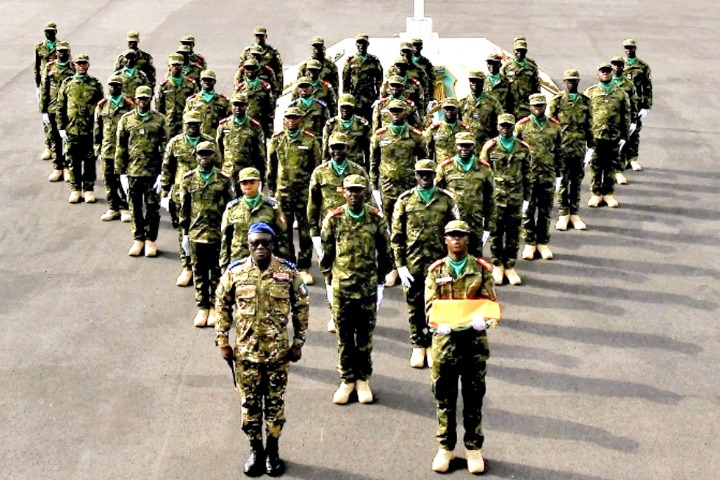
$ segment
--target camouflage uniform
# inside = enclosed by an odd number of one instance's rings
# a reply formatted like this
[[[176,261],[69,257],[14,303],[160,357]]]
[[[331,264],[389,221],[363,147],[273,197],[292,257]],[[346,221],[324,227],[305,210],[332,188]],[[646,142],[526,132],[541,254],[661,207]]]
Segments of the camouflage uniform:
[[[460,118],[469,125],[475,136],[475,144],[479,147],[483,145],[491,138],[497,135],[497,117],[503,113],[502,107],[496,98],[486,91],[478,98],[471,93],[460,101]],[[443,157],[438,157],[439,161],[455,154],[452,148],[452,153]],[[484,82],[487,84],[488,80]]]
[[[323,221],[321,237],[324,254],[319,261],[326,285],[332,285],[333,291],[332,311],[337,334],[338,352],[338,370],[344,382],[351,383],[360,380],[366,380],[372,375],[372,337],[376,322],[377,285],[381,284],[384,276],[392,270],[391,256],[386,222],[382,214],[369,204],[365,204],[362,216],[355,221],[347,212],[347,204],[330,211]]]
[[[319,78],[329,83],[336,93],[339,89],[339,75],[337,66],[330,58],[325,57],[322,59],[315,59],[321,63],[321,69]],[[297,79],[307,75],[307,63],[313,58],[309,58],[299,66]]]
[[[185,107],[184,112],[188,112],[192,110],[200,112],[203,118],[203,122],[201,128],[202,133],[210,136],[214,139],[217,134],[217,129],[221,120],[227,117],[230,113],[230,106],[228,98],[224,95],[213,91],[214,95],[209,101],[204,98],[203,90],[197,93],[188,97]]]
[[[150,88],[154,90],[156,82],[156,70],[153,61],[153,56],[139,48],[135,50],[136,54],[136,68],[143,72],[148,78]],[[125,58],[123,54],[119,54],[115,62],[114,69],[116,71],[123,68],[125,64]]]
[[[453,125],[449,124],[445,121],[435,122],[426,129],[423,134],[426,142],[429,154],[429,158],[437,161],[441,161],[454,155],[455,153],[455,137],[458,132],[471,132],[471,126],[458,120]]]
[[[611,81],[618,87],[625,91],[630,101],[630,121],[636,123],[636,132],[637,128],[640,97],[637,94],[635,86],[631,80],[623,76],[613,76]],[[625,146],[618,156],[617,163],[616,162],[614,173],[623,173],[629,162],[627,144]],[[637,160],[637,155],[635,155],[633,159]],[[631,142],[630,137],[627,142]],[[637,136],[634,132],[633,137]]]
[[[50,120],[50,125],[45,125],[46,143],[52,153],[52,161],[54,170],[62,170],[66,165],[61,138],[59,134],[57,110],[57,94],[61,84],[66,79],[72,77],[75,73],[75,67],[70,59],[65,66],[60,66],[56,61],[51,59],[47,63],[42,78],[40,97],[40,109],[41,113],[47,113]]]
[[[43,110],[42,90],[44,82],[44,77],[48,68],[48,63],[55,61],[57,54],[56,50],[57,44],[61,42],[57,39],[53,42],[48,40],[44,40],[35,46],[34,65],[34,75],[36,87],[40,91],[39,95],[41,104],[40,107],[41,113],[50,113],[46,110]],[[52,127],[54,123],[50,125],[44,125],[45,141],[45,145],[49,150],[53,151],[53,136]],[[50,24],[47,24],[48,29],[54,28]],[[53,118],[52,122],[54,122],[54,115],[50,118]],[[59,167],[60,171],[63,167]]]
[[[157,177],[161,170],[163,152],[167,139],[167,124],[164,116],[156,111],[150,110],[145,118],[141,117],[136,109],[122,116],[118,125],[115,161],[115,174],[127,174],[129,183],[128,200],[131,216],[131,227],[135,241],[153,241],[157,239],[160,218],[159,211],[160,196],[154,187]],[[147,215],[143,216],[143,204]]]
[[[562,158],[561,162],[564,168],[560,188],[557,194],[557,201],[559,205],[559,216],[579,214],[580,189],[584,175],[584,157],[587,147],[592,146],[593,142],[591,127],[592,110],[589,98],[579,92],[573,101],[566,90],[553,96],[549,103],[548,116],[559,120],[561,128],[561,146],[560,153]]]
[[[260,47],[262,50],[261,56],[262,60],[259,64],[269,66],[274,72],[276,79],[274,90],[274,96],[279,96],[282,92],[284,82],[283,63],[280,54],[277,49],[267,44],[260,46],[256,44],[245,48],[240,59],[240,65],[246,59],[254,57],[252,51],[254,47]]]
[[[95,162],[96,158],[93,154],[93,138],[94,110],[98,102],[103,99],[103,88],[100,82],[94,77],[87,75],[82,79],[71,77],[65,79],[58,90],[57,99],[57,114],[58,130],[65,130],[67,134],[64,151],[67,165],[70,171],[70,187],[72,191],[93,191],[96,175]]]
[[[351,119],[350,127],[346,128],[342,119],[339,115],[331,118],[326,121],[323,131],[322,140],[322,147],[323,157],[326,161],[330,159],[329,146],[328,142],[331,135],[336,132],[344,133],[348,137],[347,154],[348,159],[366,168],[369,164],[370,148],[370,138],[371,134],[369,122],[363,117],[356,114]]]
[[[373,104],[380,95],[380,89],[383,79],[383,68],[378,57],[369,53],[363,58],[359,55],[349,56],[343,69],[342,76],[343,93],[348,93],[353,95],[356,101],[356,113],[371,122]]]
[[[516,139],[509,153],[502,145],[499,136],[485,143],[479,158],[491,165],[495,184],[496,223],[495,228],[491,233],[490,241],[491,245],[491,254],[495,265],[510,269],[514,268],[519,246],[522,201],[529,199],[531,192],[530,169],[530,146]]]
[[[249,167],[257,168],[261,174],[261,178],[265,178],[265,173],[267,153],[264,133],[260,122],[246,115],[243,120],[239,120],[233,115],[222,120],[217,131],[217,144],[223,159],[223,171],[235,178],[238,172],[244,168]]]
[[[237,367],[236,376],[242,409],[242,429],[251,441],[262,442],[263,419],[267,438],[279,438],[285,421],[284,402],[288,373],[288,363],[285,358],[290,347],[287,327],[292,314],[293,334],[292,346],[301,348],[305,343],[309,314],[308,291],[294,266],[288,262],[273,256],[268,269],[262,272],[250,258],[234,262],[222,276],[217,289],[215,308],[218,315],[216,330],[216,345],[221,346],[229,345],[228,333],[232,325],[231,313],[235,307],[236,332],[234,354]]]
[[[372,131],[374,132],[383,127],[387,127],[392,121],[388,108],[388,104],[396,98],[390,96],[385,96],[377,101],[373,106],[372,121]],[[397,99],[403,101],[406,105],[407,114],[406,119],[409,125],[421,127],[422,123],[418,109],[414,101],[403,95]]]
[[[250,254],[247,243],[248,232],[251,225],[257,222],[264,222],[271,226],[275,232],[275,237],[277,256],[284,259],[289,253],[287,238],[288,233],[285,217],[276,200],[260,194],[260,199],[255,206],[251,207],[250,202],[244,196],[229,202],[223,214],[220,230],[221,242],[219,264],[222,271],[231,263],[237,260],[243,259]]]
[[[257,78],[262,82],[266,83],[271,86],[273,97],[276,97],[282,94],[283,87],[279,83],[275,74],[275,73],[271,67],[258,63],[258,74]],[[237,70],[234,79],[235,90],[237,91],[240,85],[246,78],[246,70],[244,66],[240,65]]]
[[[308,191],[310,176],[315,167],[321,162],[321,155],[319,142],[311,132],[299,130],[294,139],[286,129],[273,135],[269,145],[268,154],[267,182],[269,191],[276,194],[280,208],[286,215],[288,225],[292,225],[297,218],[298,224],[299,250],[297,257],[292,239],[292,232],[288,233],[289,257],[294,263],[297,258],[298,267],[302,270],[310,269],[312,250],[306,207],[308,200]]]
[[[409,288],[403,288],[405,294],[409,318],[410,344],[415,348],[426,348],[430,346],[430,334],[428,330],[424,300],[425,277],[429,267],[435,259],[446,251],[443,235],[443,228],[450,220],[457,220],[461,217],[451,193],[433,186],[434,193],[427,202],[422,199],[416,187],[401,194],[394,208],[391,231],[391,243],[396,269],[405,265],[414,278]]]
[[[155,103],[156,110],[165,116],[168,124],[168,135],[172,137],[183,132],[183,114],[188,97],[192,96],[198,92],[197,84],[191,79],[185,76],[181,76],[179,84],[176,84],[174,78],[169,78],[161,83],[156,94]]]
[[[423,84],[416,78],[406,75],[403,79],[404,88],[402,95],[403,97],[411,100],[418,111],[425,112],[426,101]],[[380,89],[380,97],[385,98],[389,96],[390,76],[388,79],[384,81]],[[392,69],[387,75],[392,76],[396,76],[396,71]],[[417,122],[418,126],[421,122]]]
[[[515,108],[514,104],[515,104],[511,90],[511,86],[510,82],[501,72],[496,75],[487,74],[483,87],[484,91],[489,97],[493,97],[500,105],[502,113],[512,113]]]
[[[129,71],[124,67],[121,68],[115,71],[113,75],[116,75],[123,79],[122,88],[122,94],[126,96],[133,97],[137,88],[145,85],[150,86],[150,82],[148,77],[141,69],[136,66],[136,67]]]
[[[502,74],[508,79],[510,86],[510,93],[512,96],[514,104],[514,116],[519,119],[530,114],[529,105],[529,96],[534,93],[540,93],[539,72],[537,65],[534,60],[526,57],[524,64],[518,64],[515,58],[512,58],[502,66]]]
[[[115,211],[124,210],[128,208],[126,195],[120,185],[119,176],[115,172],[115,155],[117,135],[117,127],[122,116],[134,109],[134,102],[129,98],[121,96],[120,102],[116,105],[108,98],[101,100],[96,107],[94,116],[95,120],[93,133],[94,145],[94,156],[101,158],[104,183],[108,208]]]
[[[320,141],[322,138],[323,128],[329,117],[329,112],[325,103],[321,100],[315,99],[314,97],[310,97],[313,101],[310,107],[305,107],[300,99],[297,99],[290,102],[289,107],[297,107],[302,113],[300,128],[310,132]]]
[[[486,331],[479,331],[469,328],[444,335],[434,332],[432,336],[432,353],[433,363],[431,371],[432,390],[436,400],[436,411],[438,422],[436,433],[436,438],[441,448],[452,451],[456,444],[456,413],[459,380],[462,381],[464,441],[465,448],[469,450],[477,450],[482,448],[484,439],[482,428],[482,406],[486,388],[485,380],[486,364],[490,354]],[[435,299],[476,299],[485,298],[495,301],[496,297],[491,273],[492,267],[481,259],[468,255],[468,261],[463,271],[458,276],[450,265],[448,257],[439,260],[430,267],[425,283],[425,306],[428,311]]]
[[[248,101],[247,115],[256,120],[262,125],[266,138],[270,136],[273,131],[275,114],[275,99],[273,95],[272,87],[269,83],[262,81],[253,86],[247,78],[235,86],[236,93],[243,93],[247,95]]]
[[[330,83],[324,80],[317,80],[315,81],[311,81],[311,85],[313,89],[311,96],[324,104],[326,108],[329,117],[337,112],[337,99],[335,91]],[[297,100],[300,96],[298,90],[294,89],[291,95],[291,101]]]
[[[214,167],[210,177],[205,180],[199,167],[186,173],[182,180],[180,192],[181,201],[178,216],[180,226],[185,234],[189,236],[196,306],[201,309],[211,309],[215,303],[215,292],[221,274],[219,261],[220,247],[220,233],[221,219],[226,206],[234,197],[234,192],[231,178]]]
[[[638,58],[632,63],[626,56],[625,61],[624,74],[625,78],[632,81],[635,87],[639,99],[637,107],[639,111],[642,109],[651,110],[653,101],[652,88],[652,78],[650,66],[644,61]],[[638,119],[636,125],[636,129],[633,135],[629,137],[624,149],[625,154],[628,162],[637,160],[639,152],[639,137],[642,126],[642,119]]]

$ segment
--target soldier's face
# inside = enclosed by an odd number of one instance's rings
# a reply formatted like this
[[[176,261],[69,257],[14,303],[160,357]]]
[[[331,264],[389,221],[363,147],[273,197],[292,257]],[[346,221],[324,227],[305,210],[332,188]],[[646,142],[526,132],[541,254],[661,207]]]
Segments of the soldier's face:
[[[613,68],[613,75],[617,77],[621,77],[624,71],[624,63],[622,63],[616,62],[618,63],[613,63],[611,64]]]
[[[460,144],[456,145],[456,150],[459,156],[464,160],[468,159],[473,155],[474,144],[464,143],[466,144]]]
[[[467,251],[469,240],[468,235],[460,232],[450,232],[444,236],[445,243],[448,249],[448,252],[455,255],[464,255]]]
[[[565,85],[567,91],[572,93],[576,93],[578,89],[579,81],[580,80],[572,79],[565,79],[563,81]]]
[[[132,40],[128,40],[127,44],[129,49],[137,50],[138,46],[138,41]]]
[[[257,67],[253,65],[249,65],[244,67],[246,74],[247,78],[253,80],[257,77],[259,72]]]
[[[271,255],[274,247],[272,234],[264,233],[253,233],[248,236],[248,245],[251,256],[255,262],[267,260]]]
[[[320,70],[313,68],[312,69],[308,68],[307,71],[308,76],[313,80],[313,81],[318,79],[319,78]]]
[[[501,64],[500,62],[492,61],[487,61],[487,67],[490,74],[495,75],[500,71]]]
[[[122,90],[122,84],[120,83],[111,83],[107,86],[109,86],[109,92],[111,96],[119,96]]]
[[[57,52],[58,60],[63,63],[68,61],[70,55],[70,51],[68,50],[61,50]]]
[[[408,48],[401,50],[401,56],[406,57],[404,58],[409,59],[412,57],[413,51],[412,49],[406,49]]]
[[[334,144],[329,146],[329,148],[332,158],[336,160],[336,162],[341,163],[346,159],[347,153],[347,146],[343,144]]]
[[[432,187],[434,183],[435,172],[427,171],[416,171],[415,176],[416,182],[418,187],[422,189],[427,189]]]
[[[308,84],[302,84],[297,87],[298,88],[298,92],[302,98],[307,98],[311,96],[312,92],[312,85]]]
[[[443,107],[444,116],[447,123],[454,123],[457,119],[457,109],[453,107]]]
[[[311,46],[312,58],[319,59],[325,58],[324,57],[325,50],[323,45],[313,45]]]
[[[44,32],[45,38],[51,41],[54,41],[56,37],[56,30],[48,29],[49,30],[44,30]]]
[[[419,43],[413,43],[414,53],[414,54],[419,56],[420,55],[423,48],[423,44]]]
[[[358,51],[361,55],[365,55],[367,53],[368,47],[368,43],[364,42],[356,42],[356,46]]]
[[[630,58],[634,58],[636,55],[636,47],[634,46],[625,46],[624,48],[626,56]]]
[[[76,62],[75,64],[76,70],[78,74],[86,74],[89,68],[89,62],[83,62],[85,61],[81,62]]]
[[[191,137],[195,137],[199,136],[201,123],[199,122],[188,122],[190,123],[186,123],[186,134]]]
[[[189,41],[181,41],[180,43],[183,45],[189,46],[191,51],[194,47],[194,43]]]
[[[597,77],[601,82],[606,83],[610,81],[611,79],[612,74],[612,70],[610,69],[604,68],[606,69],[599,70],[597,74]]]
[[[203,78],[202,80],[201,78],[201,83],[204,90],[208,91],[212,91],[214,88],[215,84],[215,80],[211,78]]]
[[[260,181],[256,180],[244,180],[240,182],[240,188],[243,195],[249,198],[255,198],[259,192]]]
[[[515,56],[519,59],[521,60],[525,58],[527,53],[527,50],[525,49],[515,49],[514,52]]]
[[[294,116],[285,116],[283,121],[286,128],[290,130],[294,130],[298,129],[301,121],[301,117],[297,116],[292,115]]]
[[[136,97],[135,101],[138,108],[141,112],[146,112],[150,109],[151,99],[150,97]]]
[[[364,199],[364,195],[365,189],[361,187],[352,187],[348,188],[343,188],[343,195],[348,205],[354,212],[361,208]]]
[[[266,39],[266,35],[262,34],[255,34],[255,43],[262,46],[263,45],[265,45]]]
[[[469,83],[470,89],[474,94],[478,95],[482,93],[483,85],[483,81],[479,79],[473,78],[474,79],[469,79]]]
[[[537,117],[543,116],[545,112],[546,107],[545,103],[540,105],[530,105],[529,109],[530,109],[531,113]]]
[[[207,171],[211,169],[215,158],[215,153],[210,151],[203,151],[197,153],[197,162],[201,170]]]
[[[125,57],[125,66],[129,68],[131,68],[135,65],[136,61],[136,57],[133,55],[129,55]]]
[[[182,68],[182,64],[177,63],[179,64],[172,64],[170,67],[170,72],[172,76],[178,78],[181,74]]]
[[[403,77],[406,75],[407,71],[407,64],[405,63],[398,63],[394,65],[398,76]]]
[[[342,119],[344,120],[348,120],[352,117],[354,113],[354,109],[350,106],[345,105],[340,107],[340,114]]]
[[[395,108],[390,110],[390,115],[393,123],[395,124],[399,124],[405,121],[406,113],[404,109],[399,109]]]
[[[499,134],[505,138],[508,138],[513,135],[514,125],[509,123],[501,123],[503,124],[498,125],[498,130]]]
[[[404,86],[401,84],[390,84],[388,90],[390,94],[394,97],[398,97],[402,94],[404,90]]]
[[[247,108],[247,104],[243,103],[233,103],[232,106],[232,110],[234,115],[239,117],[243,117],[246,113]]]

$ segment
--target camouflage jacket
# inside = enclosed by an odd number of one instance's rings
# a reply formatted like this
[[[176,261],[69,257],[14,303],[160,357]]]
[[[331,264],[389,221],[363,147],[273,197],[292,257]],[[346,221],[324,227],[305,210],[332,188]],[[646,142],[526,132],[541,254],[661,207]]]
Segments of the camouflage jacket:
[[[350,56],[345,63],[342,74],[343,82],[343,93],[348,93],[353,95],[358,102],[368,105],[375,101],[380,95],[380,87],[383,81],[383,68],[379,59],[374,55],[368,53],[364,59],[357,55]]]
[[[215,307],[218,314],[218,321],[215,328],[217,346],[229,346],[228,334],[232,324],[233,306],[236,327],[235,348],[236,359],[256,363],[287,363],[285,357],[290,347],[288,325],[292,318],[293,332],[292,346],[301,348],[305,342],[309,316],[309,302],[307,289],[294,265],[287,261],[273,256],[267,269],[262,271],[254,263],[251,257],[233,263],[222,276],[218,284]]]
[[[274,71],[276,78],[277,85],[279,86],[279,89],[273,93],[278,97],[282,91],[284,84],[283,62],[280,53],[273,47],[266,44],[261,48],[264,48],[264,52],[262,56],[262,65],[267,65]],[[246,46],[240,59],[240,65],[242,65],[245,59],[249,58],[253,55],[250,51],[251,46]]]
[[[168,141],[164,151],[161,172],[161,184],[166,192],[170,193],[171,198],[176,205],[180,205],[181,199],[180,191],[183,178],[190,171],[197,167],[195,145],[189,142],[184,132],[174,136]],[[214,139],[204,134],[200,134],[200,138],[196,144],[203,141],[209,141],[215,143]],[[215,166],[219,166],[222,162],[216,158]]]
[[[324,80],[318,80],[313,86],[312,97],[324,103],[326,107],[328,115],[331,115],[337,111],[337,99],[335,91],[330,83]],[[292,92],[291,99],[293,101],[301,97],[296,87]]]
[[[242,124],[236,123],[234,115],[221,120],[217,133],[217,144],[223,159],[223,171],[234,178],[241,169],[248,167],[255,167],[261,172],[261,176],[264,176],[267,155],[265,137],[261,124],[256,119],[246,116]]]
[[[458,121],[452,126],[444,121],[439,122],[435,122],[426,129],[423,134],[426,142],[430,158],[434,160],[443,159],[454,156],[456,152],[455,143],[455,137],[457,133],[464,132],[470,132],[472,128],[468,124]]]
[[[137,55],[136,64],[136,68],[144,72],[148,79],[150,88],[154,90],[156,82],[156,70],[153,61],[153,57],[149,53],[139,49],[135,50]],[[114,70],[122,69],[125,65],[125,58],[121,53],[117,58],[114,66]],[[133,91],[131,95],[135,95]]]
[[[273,135],[268,150],[267,181],[269,191],[281,195],[300,195],[300,198],[306,198],[311,174],[315,167],[321,163],[320,145],[315,136],[310,132],[301,130],[295,138],[291,137],[285,129]]]
[[[161,170],[163,153],[167,139],[167,126],[164,115],[150,109],[148,117],[143,118],[139,116],[136,108],[122,116],[118,125],[115,159],[115,174],[126,174],[130,176],[157,176]]]
[[[439,188],[447,189],[453,196],[459,210],[461,219],[467,222],[472,230],[479,234],[484,231],[494,231],[496,218],[494,192],[494,181],[491,169],[481,164],[477,158],[467,172],[458,163],[454,156],[443,161],[438,165],[435,183]]]
[[[590,99],[585,95],[579,92],[575,101],[571,101],[567,91],[562,91],[552,97],[549,103],[548,110],[548,116],[559,120],[561,128],[561,148],[564,155],[583,156],[587,146],[592,146],[594,141],[591,128],[592,114],[592,110]]]
[[[221,120],[230,114],[230,106],[228,98],[224,95],[216,92],[213,98],[208,102],[205,100],[202,91],[188,97],[185,107],[184,112],[195,111],[199,112],[203,119],[201,127],[201,132],[215,138],[217,133],[217,128]]]
[[[220,266],[223,270],[231,262],[242,259],[250,255],[247,240],[249,228],[254,222],[265,222],[273,228],[276,234],[276,253],[278,257],[283,258],[289,254],[286,219],[275,199],[262,196],[262,200],[255,208],[251,208],[243,196],[229,202],[222,217],[220,230],[221,234]]]
[[[531,190],[530,172],[531,156],[529,145],[516,139],[510,152],[506,151],[498,137],[490,140],[484,145],[479,158],[491,165],[495,187],[494,192],[496,206],[521,205],[523,200],[530,200]]]
[[[525,65],[522,67],[516,64],[514,58],[510,58],[503,66],[501,70],[502,74],[507,78],[510,84],[510,91],[514,101],[514,114],[516,117],[521,116],[525,116],[529,110],[529,96],[534,93],[540,93],[539,71],[537,65],[534,60],[526,57]]]
[[[196,63],[201,66],[203,70],[207,69],[208,64],[205,56],[201,54],[197,53],[193,51],[189,54],[189,58],[190,62]]]
[[[155,106],[158,112],[165,115],[168,125],[170,137],[176,135],[182,132],[183,128],[183,114],[188,98],[199,91],[196,84],[191,78],[183,76],[179,85],[176,85],[172,79],[166,79],[160,85],[157,91],[155,99]]]
[[[624,76],[633,82],[635,86],[638,97],[639,95],[638,109],[648,109],[652,108],[653,97],[652,92],[652,78],[650,66],[645,62],[638,58],[635,64],[629,64],[626,57],[625,61]]]
[[[141,69],[136,67],[131,76],[126,75],[124,67],[115,71],[114,74],[122,78],[122,94],[130,98],[134,98],[137,87],[142,86],[150,86],[150,82],[148,77]]]
[[[417,103],[420,110],[424,110],[427,101],[433,98],[432,84],[425,71],[420,67],[414,64],[409,64],[405,76],[406,80],[404,93],[411,98]],[[400,74],[395,66],[391,66],[388,70],[386,80],[381,89],[381,95],[388,95],[388,81],[391,76]]]
[[[183,176],[180,193],[181,199],[178,217],[180,227],[189,237],[190,241],[200,243],[220,243],[221,239],[220,230],[222,217],[227,204],[235,197],[231,177],[214,168],[214,172],[207,181],[203,179],[198,168],[188,172]]]
[[[41,113],[57,113],[57,96],[60,86],[65,79],[72,77],[75,73],[75,68],[70,59],[65,67],[60,67],[54,59],[47,62],[46,67],[42,76],[41,84],[40,101],[39,109]]]
[[[56,39],[55,43],[52,48],[49,48],[47,44],[47,40],[44,40],[35,46],[34,57],[35,57],[34,66],[34,74],[36,87],[41,87],[42,78],[47,67],[48,62],[56,59],[56,51],[55,47],[60,40]]]
[[[200,76],[204,68],[199,63],[190,61],[189,60],[188,64],[184,64],[182,68],[182,75],[186,78],[194,82],[199,88],[200,82]]]
[[[391,232],[391,244],[396,267],[406,266],[413,273],[424,275],[434,259],[446,252],[443,230],[448,221],[460,219],[460,214],[451,193],[436,187],[436,191],[426,204],[415,188],[402,193],[396,202],[393,214]]]
[[[59,87],[57,97],[57,122],[59,130],[65,130],[69,135],[82,136],[91,136],[93,132],[94,118],[94,111],[98,102],[104,98],[102,84],[94,77],[87,75],[83,82],[71,77],[66,78]]]
[[[350,298],[366,298],[375,294],[377,286],[384,282],[384,278],[393,268],[386,221],[381,212],[365,203],[363,216],[358,220],[351,218],[347,211],[347,204],[331,210],[324,219],[321,231],[321,240],[324,253],[320,260],[320,266],[327,285],[332,285],[335,292],[341,292],[342,296]]]
[[[483,86],[484,92],[497,100],[501,107],[503,113],[514,113],[514,99],[511,90],[509,81],[501,72],[497,83],[493,84],[488,74]]]
[[[430,96],[426,97],[427,99],[431,99],[433,91],[436,74],[435,73],[435,69],[431,61],[425,56],[421,55],[416,59],[413,55],[413,64],[424,72],[428,80],[430,88]]]
[[[269,65],[260,65],[258,70],[259,70],[257,78],[271,86],[271,88],[274,98],[282,94],[283,86],[278,80],[274,70]],[[246,70],[241,64],[237,70],[234,78],[235,90],[239,90],[239,85],[246,79]]]
[[[337,66],[332,59],[325,57],[324,59],[318,60],[322,66],[319,77],[320,79],[330,83],[330,84],[336,93],[339,89],[339,75]],[[308,59],[299,66],[297,79],[303,76],[307,76],[306,68],[307,64],[310,59]]]
[[[114,107],[108,97],[102,100],[96,105],[94,116],[95,120],[93,133],[94,153],[95,156],[114,161],[117,135],[117,128],[121,117],[130,111],[134,108],[134,103],[130,98],[124,97],[118,106]]]
[[[376,101],[373,105],[372,120],[372,130],[373,132],[392,123],[392,118],[388,106],[389,102],[394,98],[386,96]],[[423,124],[416,103],[405,95],[398,98],[407,104],[407,113],[406,120],[408,124],[419,127]]]
[[[322,137],[323,128],[329,117],[329,113],[327,105],[324,101],[317,99],[313,99],[313,103],[309,108],[305,108],[300,100],[297,99],[290,102],[289,107],[297,107],[302,113],[300,128],[312,132],[320,141]]]
[[[426,100],[424,92],[424,87],[420,80],[406,75],[404,87],[401,97],[412,100],[418,111],[425,111]],[[389,76],[383,83],[380,88],[380,98],[386,98],[390,96],[389,89]],[[392,71],[388,75],[395,75]]]
[[[469,125],[475,136],[476,145],[478,148],[491,138],[497,136],[497,117],[503,113],[503,109],[501,105],[495,97],[486,92],[477,100],[471,93],[460,101],[460,118]],[[445,158],[449,156],[454,156],[454,151],[450,154],[440,158]]]
[[[515,129],[516,138],[528,144],[530,148],[531,158],[530,178],[533,182],[552,183],[556,177],[562,177],[563,169],[561,150],[561,130],[560,123],[557,119],[546,116],[544,124],[540,127],[533,121],[530,115],[517,122]]]
[[[248,105],[246,115],[259,121],[264,128],[264,132],[268,135],[273,131],[273,125],[275,114],[275,98],[272,91],[272,87],[269,83],[261,81],[255,89],[249,85],[246,80],[236,85],[236,92],[241,93],[246,93],[248,98]]]
[[[629,127],[631,122],[631,109],[629,97],[621,88],[615,86],[608,92],[598,83],[588,88],[584,93],[590,99],[592,111],[592,131],[595,139],[615,141],[622,139],[627,139]]]
[[[376,131],[371,140],[370,176],[373,189],[377,189],[381,186],[385,188],[397,188],[403,190],[411,189],[415,184],[414,171],[414,165],[417,160],[427,158],[427,151],[422,131],[414,127],[406,126],[405,131],[398,135],[394,133],[390,127],[382,128]]]
[[[346,134],[348,138],[347,153],[347,158],[361,165],[365,166],[369,164],[370,148],[370,140],[371,134],[369,122],[364,118],[358,115],[354,115],[351,126],[346,129],[340,116],[336,116],[331,118],[326,122],[323,130],[322,145],[323,158],[328,161],[331,157],[329,150],[329,138],[335,132],[340,132]]]
[[[623,76],[624,77],[613,77],[612,81],[614,82],[616,86],[621,88],[625,91],[628,96],[630,101],[631,113],[631,121],[635,120],[639,111],[639,107],[640,99],[637,93],[636,88],[633,81]]]

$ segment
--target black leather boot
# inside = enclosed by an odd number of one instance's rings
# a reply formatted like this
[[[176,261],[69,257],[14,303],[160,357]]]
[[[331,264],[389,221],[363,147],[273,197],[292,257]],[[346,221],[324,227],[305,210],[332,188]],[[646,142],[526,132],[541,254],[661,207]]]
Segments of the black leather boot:
[[[244,472],[246,476],[253,477],[257,477],[262,475],[265,473],[265,469],[263,465],[265,458],[265,453],[263,447],[262,440],[254,440],[250,442],[251,453],[244,465]]]
[[[266,448],[265,470],[268,475],[272,477],[276,477],[281,475],[284,473],[285,467],[284,463],[279,457],[279,450],[278,443],[279,439],[276,437],[268,437]]]

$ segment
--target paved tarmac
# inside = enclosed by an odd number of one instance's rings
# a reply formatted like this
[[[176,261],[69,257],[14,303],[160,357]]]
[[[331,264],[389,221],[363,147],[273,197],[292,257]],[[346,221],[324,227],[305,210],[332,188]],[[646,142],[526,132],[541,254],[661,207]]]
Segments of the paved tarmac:
[[[596,64],[622,52],[622,39],[636,37],[640,56],[653,66],[655,103],[642,132],[641,173],[629,173],[630,185],[618,188],[621,209],[583,209],[588,231],[553,232],[554,261],[518,262],[526,285],[497,289],[507,313],[501,328],[492,331],[485,414],[487,479],[720,479],[720,408],[718,308],[720,302],[718,129],[717,122],[720,65],[711,58],[719,49],[718,8],[713,2],[589,2],[541,1],[476,2],[428,1],[425,9],[442,37],[485,36],[508,50],[515,34],[529,37],[530,56],[557,80],[565,68],[578,67],[583,77],[582,88],[592,84]],[[43,140],[33,89],[31,58],[45,21],[57,21],[60,39],[70,40],[74,53],[89,53],[92,73],[104,82],[130,28],[141,31],[141,48],[151,51],[160,67],[183,33],[195,33],[197,46],[220,76],[219,91],[228,93],[240,50],[251,41],[252,26],[263,23],[289,66],[309,55],[309,39],[319,33],[329,44],[363,31],[372,36],[391,36],[402,30],[413,5],[408,1],[203,2],[184,0],[75,2],[38,0],[3,2],[0,77],[0,155],[4,161],[0,188],[0,479],[239,479],[247,450],[229,370],[214,347],[212,331],[193,328],[193,291],[173,286],[179,268],[174,234],[165,215],[162,219],[158,259],[130,258],[125,254],[132,240],[127,224],[99,222],[106,207],[100,187],[98,205],[67,205],[68,186],[45,181],[51,165],[38,159]],[[302,361],[292,366],[281,452],[288,465],[287,479],[436,479],[429,466],[436,449],[434,407],[427,371],[410,370],[404,302],[400,288],[389,291],[376,328],[372,386],[380,400],[375,405],[334,406],[329,399],[337,385],[334,338],[323,330],[328,316],[321,286],[311,287],[311,326]],[[450,478],[469,478],[460,460]]]

